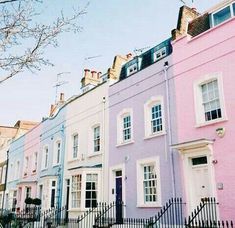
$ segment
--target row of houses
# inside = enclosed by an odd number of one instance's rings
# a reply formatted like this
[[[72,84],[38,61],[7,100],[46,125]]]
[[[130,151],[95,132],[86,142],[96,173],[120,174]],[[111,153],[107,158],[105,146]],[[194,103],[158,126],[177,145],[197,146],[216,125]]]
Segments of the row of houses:
[[[1,173],[0,206],[4,208],[19,210],[25,208],[25,199],[29,197],[42,199],[42,209],[66,206],[70,217],[74,217],[101,202],[123,201],[126,206],[125,217],[152,217],[171,197],[183,197],[189,215],[205,197],[217,197],[220,219],[235,219],[235,172],[234,168],[235,156],[234,150],[235,122],[233,115],[235,108],[234,74],[235,48],[235,0],[227,0],[200,15],[195,9],[184,6],[180,8],[177,28],[172,31],[172,36],[139,56],[115,56],[112,67],[105,74],[85,69],[81,89],[82,93],[65,100],[63,93],[55,105],[51,106],[50,115],[39,123],[31,123],[27,133],[16,135],[16,126],[10,129],[15,132],[2,141],[0,168]],[[1,134],[1,138],[7,137]]]

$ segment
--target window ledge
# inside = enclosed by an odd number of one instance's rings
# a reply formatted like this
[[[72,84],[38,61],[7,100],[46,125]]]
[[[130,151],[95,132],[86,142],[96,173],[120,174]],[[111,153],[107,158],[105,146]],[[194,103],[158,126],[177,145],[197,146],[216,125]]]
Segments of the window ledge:
[[[95,152],[88,154],[87,157],[89,158],[102,155],[102,152]],[[84,157],[84,159],[85,159],[85,158]]]
[[[119,147],[131,144],[135,143],[134,142],[134,140],[130,140],[130,141],[120,143],[115,146],[118,147]]]
[[[60,166],[60,163],[56,163],[58,164],[53,164],[53,168],[56,167]]]
[[[42,168],[41,171],[45,171],[48,170],[48,167],[44,168]]]
[[[79,208],[72,208],[68,209],[68,212],[85,212],[86,210]]]
[[[166,132],[164,131],[161,132],[149,135],[144,137],[144,140],[146,140],[157,137],[166,135]]]
[[[157,208],[155,207],[160,208],[162,207],[162,205],[158,203],[153,203],[155,204],[137,204],[136,207],[141,208],[154,208],[152,207]]]
[[[220,118],[218,119],[217,119],[210,121],[196,124],[195,127],[196,128],[204,127],[205,126],[212,125],[218,123],[225,122],[229,120],[226,118]]]
[[[71,158],[66,162],[68,163],[72,163],[76,161],[79,161],[79,158],[75,158],[71,159]]]

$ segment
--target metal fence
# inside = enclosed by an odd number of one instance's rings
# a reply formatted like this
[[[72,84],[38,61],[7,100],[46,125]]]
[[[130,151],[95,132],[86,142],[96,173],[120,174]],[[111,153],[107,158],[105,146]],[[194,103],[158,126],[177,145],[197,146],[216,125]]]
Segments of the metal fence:
[[[67,207],[59,208],[53,208],[42,213],[39,208],[32,208],[22,211],[12,212],[8,210],[4,210],[0,212],[0,222],[4,228],[53,228],[57,227],[62,228],[134,228],[233,228],[233,221],[218,221],[216,211],[217,207],[217,203],[214,198],[209,198],[203,199],[201,203],[188,218],[184,218],[185,206],[181,198],[171,198],[161,209],[155,216],[146,219],[136,218],[123,218],[125,206],[122,202],[104,203],[98,203],[95,207],[91,208],[81,215],[75,218],[68,218]]]

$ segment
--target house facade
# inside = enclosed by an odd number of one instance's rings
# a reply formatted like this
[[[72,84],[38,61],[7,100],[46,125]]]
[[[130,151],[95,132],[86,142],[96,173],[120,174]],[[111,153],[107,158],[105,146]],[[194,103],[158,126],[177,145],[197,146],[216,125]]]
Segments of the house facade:
[[[173,32],[175,40],[172,42],[173,48],[173,71],[175,87],[176,110],[178,143],[172,146],[180,153],[181,170],[183,181],[182,189],[184,188],[187,201],[187,208],[189,212],[199,204],[202,198],[209,197],[215,197],[218,202],[219,214],[221,219],[235,219],[235,204],[234,189],[235,191],[234,166],[235,156],[233,152],[234,148],[235,121],[234,117],[235,103],[234,78],[235,42],[235,1],[224,1],[204,14],[195,16],[195,18],[188,23],[188,28],[186,28],[186,22],[193,9],[182,8],[179,19],[177,31]]]
[[[40,136],[41,132],[42,124],[40,123],[31,130],[24,135],[24,141],[20,141],[23,143],[23,150],[21,153],[22,158],[21,159],[21,167],[20,178],[17,184],[17,209],[18,207],[20,211],[21,210],[25,209],[25,199],[28,198],[37,198],[37,184],[39,171],[38,162],[38,157],[40,153]],[[11,155],[11,157],[14,156],[14,151]]]
[[[11,144],[8,155],[8,161],[7,178],[6,191],[5,196],[5,200],[4,204],[6,209],[12,209],[12,211],[15,211],[17,207],[17,196],[18,184],[21,180],[22,179],[24,156],[24,150],[25,134],[17,139]]]
[[[65,148],[66,154],[64,158],[64,183],[63,188],[64,192],[63,197],[63,203],[68,209],[70,217],[74,217],[92,207],[96,206],[97,202],[100,202],[104,200],[104,195],[105,183],[103,171],[104,165],[106,146],[108,135],[107,129],[108,125],[107,99],[108,83],[106,82],[101,83],[103,84],[91,86],[94,88],[88,88],[83,94],[73,97],[67,101],[66,112],[66,124],[65,126],[66,144]],[[86,72],[85,77],[88,77],[89,72]],[[84,87],[90,85],[83,83]]]
[[[38,166],[39,172],[37,186],[37,197],[41,199],[42,203],[42,210],[46,210],[57,207],[58,208],[64,206],[61,204],[63,181],[64,159],[66,155],[65,150],[65,145],[66,141],[64,129],[65,127],[65,123],[66,109],[64,103],[64,95],[60,93],[60,99],[56,105],[51,106],[50,116],[42,122],[41,133],[39,138],[40,140],[40,152],[38,156]]]
[[[37,122],[25,121],[19,120],[14,126],[14,127],[2,129],[2,136],[4,137],[5,141],[1,151],[1,158],[3,166],[2,167],[2,174],[1,172],[2,182],[3,186],[6,184],[6,189],[4,186],[3,188],[2,197],[2,208],[12,209],[15,210],[18,206],[18,199],[19,195],[17,194],[18,184],[22,180],[23,160],[24,148],[25,138],[24,134],[37,125]]]
[[[135,57],[123,66],[120,76],[120,80],[109,88],[109,158],[108,162],[109,176],[109,201],[123,201],[126,206],[124,217],[148,217],[156,215],[157,209],[160,209],[172,196],[181,196],[180,190],[176,184],[176,176],[178,184],[180,181],[177,168],[173,164],[178,154],[173,154],[169,145],[174,142],[176,137],[174,130],[175,119],[169,114],[174,106],[174,88],[171,80],[168,79],[172,77],[172,61],[171,54],[172,50],[170,38],[141,55]]]

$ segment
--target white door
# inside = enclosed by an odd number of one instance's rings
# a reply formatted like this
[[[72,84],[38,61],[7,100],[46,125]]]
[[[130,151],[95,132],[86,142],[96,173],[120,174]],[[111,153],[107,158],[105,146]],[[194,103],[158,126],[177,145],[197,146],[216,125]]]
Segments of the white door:
[[[199,157],[190,159],[191,161],[192,172],[191,179],[191,190],[192,196],[191,194],[192,209],[196,209],[196,208],[200,203],[202,198],[209,197],[211,197],[211,182],[209,173],[208,168],[207,157],[205,156],[201,156],[203,157]]]

